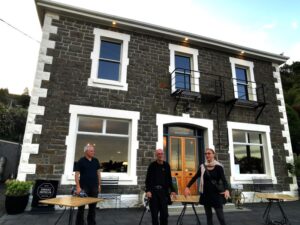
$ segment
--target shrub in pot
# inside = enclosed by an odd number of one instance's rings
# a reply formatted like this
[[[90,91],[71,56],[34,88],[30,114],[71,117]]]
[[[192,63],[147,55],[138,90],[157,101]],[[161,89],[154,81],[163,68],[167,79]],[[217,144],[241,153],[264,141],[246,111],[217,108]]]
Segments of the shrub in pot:
[[[30,181],[29,181],[8,180],[5,183],[6,187],[5,196],[6,196],[5,201],[5,207],[8,214],[16,214],[24,212],[25,209],[28,203],[30,191],[32,186],[32,182]]]

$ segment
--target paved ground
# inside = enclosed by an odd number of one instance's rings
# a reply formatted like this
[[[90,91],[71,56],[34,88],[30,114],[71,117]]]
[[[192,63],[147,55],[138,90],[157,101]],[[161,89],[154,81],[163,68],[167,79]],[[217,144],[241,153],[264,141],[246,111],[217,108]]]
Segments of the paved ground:
[[[264,223],[262,216],[267,203],[253,203],[251,204],[246,204],[243,210],[232,209],[232,207],[226,207],[225,211],[225,215],[228,225],[263,225]],[[97,209],[97,225],[115,225],[119,224],[126,225],[138,225],[143,209],[141,208],[130,208],[126,209]],[[59,210],[51,213],[34,214],[27,212],[17,215],[7,215],[5,214],[0,217],[0,224],[3,225],[47,225],[54,224],[58,217],[59,217],[63,211]],[[292,225],[300,225],[300,201],[295,201],[293,202],[286,202],[281,204],[285,210]],[[185,225],[189,225],[196,224],[195,217],[192,215],[185,215],[183,223]],[[146,212],[142,225],[151,225],[151,220],[150,213]],[[272,218],[277,219],[279,218],[280,212],[278,208],[274,207],[271,212]],[[176,224],[178,216],[174,215],[169,217],[169,225]],[[67,224],[68,218],[68,214],[66,213],[58,224]],[[200,220],[202,225],[206,225],[205,215],[200,212]],[[219,224],[216,220],[214,224]]]

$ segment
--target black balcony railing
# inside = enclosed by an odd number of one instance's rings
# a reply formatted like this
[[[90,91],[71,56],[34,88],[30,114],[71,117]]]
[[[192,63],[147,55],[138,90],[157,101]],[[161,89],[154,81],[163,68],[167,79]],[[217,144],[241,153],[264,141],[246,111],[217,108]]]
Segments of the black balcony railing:
[[[258,118],[266,104],[265,93],[265,85],[255,82],[240,80],[202,71],[189,70],[182,68],[176,68],[171,74],[171,78],[172,96],[183,98],[191,98],[200,99],[203,103],[207,102],[224,103],[228,108],[226,114],[228,118],[234,106],[239,106],[253,108],[261,108],[256,119]]]

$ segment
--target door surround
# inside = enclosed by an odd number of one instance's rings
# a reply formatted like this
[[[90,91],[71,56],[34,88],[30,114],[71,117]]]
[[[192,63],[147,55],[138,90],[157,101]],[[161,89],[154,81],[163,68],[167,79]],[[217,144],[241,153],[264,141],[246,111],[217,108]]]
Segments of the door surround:
[[[213,140],[213,120],[207,119],[194,118],[190,118],[190,114],[182,114],[182,116],[177,116],[162,114],[156,114],[157,135],[158,137],[157,136],[156,148],[160,148],[163,149],[163,131],[164,125],[175,123],[180,124],[180,123],[184,124],[188,124],[194,126],[199,127],[203,129],[203,136],[204,146],[207,147],[215,149],[214,147]]]

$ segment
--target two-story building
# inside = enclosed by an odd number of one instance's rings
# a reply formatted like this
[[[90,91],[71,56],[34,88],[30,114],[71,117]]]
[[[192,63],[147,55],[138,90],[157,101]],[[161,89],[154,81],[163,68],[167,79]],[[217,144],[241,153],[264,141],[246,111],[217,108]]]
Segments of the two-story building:
[[[119,176],[119,190],[125,195],[138,196],[143,190],[146,171],[149,164],[154,158],[154,150],[160,147],[165,149],[167,161],[171,164],[172,175],[177,177],[180,192],[203,161],[205,147],[211,147],[216,150],[219,160],[223,163],[227,177],[231,184],[243,184],[244,190],[250,197],[253,192],[252,178],[271,179],[276,189],[280,191],[293,193],[297,188],[295,178],[288,174],[285,164],[293,159],[286,113],[279,70],[279,65],[287,61],[287,57],[160,26],[114,16],[45,0],[37,0],[36,4],[43,32],[38,63],[29,110],[18,174],[18,179],[24,180],[47,179],[60,180],[59,194],[68,193],[74,181],[73,165],[83,154],[83,146],[88,143],[96,145],[96,156],[101,162],[102,177]],[[197,193],[197,183],[192,190]]]

